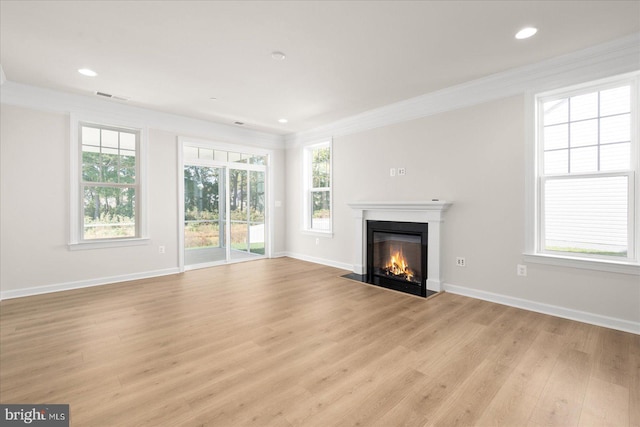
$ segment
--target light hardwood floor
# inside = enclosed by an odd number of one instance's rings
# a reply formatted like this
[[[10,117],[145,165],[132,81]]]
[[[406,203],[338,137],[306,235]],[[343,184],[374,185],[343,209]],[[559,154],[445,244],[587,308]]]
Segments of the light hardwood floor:
[[[427,300],[339,278],[345,271],[285,258],[221,266],[177,275],[4,301],[0,303],[0,402],[5,403],[70,403],[72,426],[422,426],[426,425],[503,426],[640,425],[640,336],[584,324],[446,293]]]

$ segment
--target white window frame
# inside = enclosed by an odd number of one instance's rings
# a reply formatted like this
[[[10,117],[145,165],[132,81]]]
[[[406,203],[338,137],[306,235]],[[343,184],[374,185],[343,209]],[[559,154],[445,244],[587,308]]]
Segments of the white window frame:
[[[302,221],[304,234],[326,237],[333,237],[333,214],[334,210],[333,199],[333,154],[332,139],[322,141],[303,146],[303,210],[303,217]],[[330,155],[329,187],[324,187],[314,188],[312,182],[312,166],[313,156],[312,154],[315,149],[329,147]],[[329,230],[321,230],[312,228],[311,213],[312,215],[312,200],[311,193],[315,191],[328,191],[330,204],[329,215]]]
[[[69,159],[70,197],[70,212],[69,241],[68,246],[70,250],[81,250],[143,245],[149,244],[147,212],[147,129],[137,124],[118,118],[99,115],[82,115],[70,114],[70,155]],[[138,146],[136,154],[137,158],[137,174],[136,179],[137,183],[136,206],[136,237],[85,240],[83,230],[84,223],[83,216],[83,199],[81,191],[82,183],[82,142],[80,137],[81,127],[86,124],[93,125],[97,127],[115,129],[132,130],[139,134]]]
[[[528,262],[637,275],[640,275],[639,247],[640,243],[640,133],[639,129],[640,71],[628,74],[539,93],[527,93],[526,98],[525,114],[527,119],[526,131],[527,135],[526,168],[526,228],[524,260]],[[551,178],[543,174],[541,160],[545,154],[541,142],[542,120],[538,115],[539,105],[542,99],[548,101],[554,97],[558,99],[603,90],[622,85],[631,85],[631,160],[630,171],[575,174]],[[627,258],[617,259],[613,257],[544,251],[544,203],[542,191],[545,179],[574,179],[595,176],[628,176],[628,251]]]

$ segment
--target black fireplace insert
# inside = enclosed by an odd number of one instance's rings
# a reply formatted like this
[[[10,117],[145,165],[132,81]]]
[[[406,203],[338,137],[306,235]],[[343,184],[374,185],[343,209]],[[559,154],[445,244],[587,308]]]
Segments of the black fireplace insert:
[[[427,297],[427,249],[428,223],[422,223],[386,221],[367,221],[367,270],[366,281],[372,284],[424,297]]]

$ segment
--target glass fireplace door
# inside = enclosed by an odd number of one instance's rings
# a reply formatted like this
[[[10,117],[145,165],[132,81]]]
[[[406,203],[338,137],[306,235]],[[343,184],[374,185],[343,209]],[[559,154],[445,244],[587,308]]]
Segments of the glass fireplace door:
[[[419,286],[422,280],[421,273],[421,236],[388,232],[377,231],[373,233],[373,274],[391,279],[413,283]]]

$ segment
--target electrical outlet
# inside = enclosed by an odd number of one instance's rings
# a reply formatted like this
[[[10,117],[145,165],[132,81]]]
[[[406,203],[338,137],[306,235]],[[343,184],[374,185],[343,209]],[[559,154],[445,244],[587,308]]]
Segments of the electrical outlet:
[[[390,176],[393,177],[396,175],[396,169],[394,168],[390,168]]]
[[[399,176],[403,176],[406,175],[406,169],[404,168],[398,168],[398,174]]]
[[[315,239],[315,244],[318,245],[319,245],[320,241],[320,239],[318,238]]]
[[[464,257],[457,257],[456,260],[456,265],[460,267],[466,267],[466,261]]]
[[[164,254],[165,252],[165,246],[159,246],[158,249],[159,254]]]
[[[522,264],[518,264],[517,267],[517,275],[520,276],[527,276],[527,266]]]

